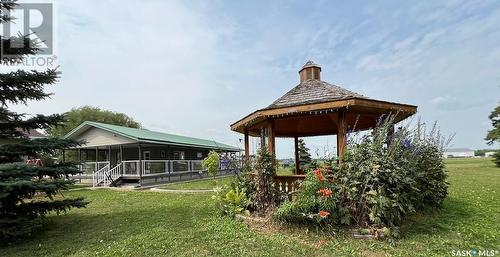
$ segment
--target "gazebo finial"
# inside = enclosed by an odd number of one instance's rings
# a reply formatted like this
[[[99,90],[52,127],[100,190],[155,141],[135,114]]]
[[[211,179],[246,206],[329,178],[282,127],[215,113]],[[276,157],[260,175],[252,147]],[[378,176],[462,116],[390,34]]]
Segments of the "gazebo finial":
[[[311,60],[310,60],[306,62],[299,72],[300,82],[311,79],[320,80],[320,76],[321,68],[318,64],[315,63]]]

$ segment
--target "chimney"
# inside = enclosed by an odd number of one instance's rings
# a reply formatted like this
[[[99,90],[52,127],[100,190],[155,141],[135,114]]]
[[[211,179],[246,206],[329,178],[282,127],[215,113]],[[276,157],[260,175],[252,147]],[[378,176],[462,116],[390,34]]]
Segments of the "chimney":
[[[309,60],[309,61],[305,63],[305,64],[299,72],[300,82],[302,82],[306,80],[312,79],[316,80],[320,80],[320,77],[321,67],[313,62],[314,61]]]

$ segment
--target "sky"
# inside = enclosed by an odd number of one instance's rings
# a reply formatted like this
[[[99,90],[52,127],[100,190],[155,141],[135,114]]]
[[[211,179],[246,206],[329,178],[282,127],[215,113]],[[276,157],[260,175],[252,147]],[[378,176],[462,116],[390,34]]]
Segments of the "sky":
[[[241,147],[242,135],[230,130],[230,125],[253,111],[267,106],[299,83],[298,71],[306,61],[312,60],[322,67],[321,79],[375,99],[418,105],[417,118],[428,124],[437,121],[442,133],[454,137],[449,147],[487,148],[484,138],[491,125],[487,117],[500,100],[500,1],[494,1],[194,1],[130,1],[66,0],[54,3],[55,52],[62,78],[56,85],[47,88],[54,94],[50,100],[30,103],[26,106],[14,106],[15,110],[27,113],[62,113],[76,107],[88,105],[125,113],[138,121],[147,129],[210,139]],[[305,138],[313,156],[327,149],[334,152],[335,136]],[[276,149],[278,158],[293,157],[293,139],[278,139]]]

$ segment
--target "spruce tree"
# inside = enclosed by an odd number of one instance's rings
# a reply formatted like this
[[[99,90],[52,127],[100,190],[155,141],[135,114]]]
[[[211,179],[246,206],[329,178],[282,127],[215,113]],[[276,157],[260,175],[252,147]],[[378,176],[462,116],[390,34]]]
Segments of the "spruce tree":
[[[306,147],[305,142],[303,139],[299,139],[298,144],[299,163],[300,167],[299,165],[300,170],[304,170],[308,169],[311,162],[312,161],[311,156],[309,152],[309,148]]]
[[[63,115],[37,115],[29,116],[9,110],[8,106],[14,104],[26,104],[30,101],[39,101],[48,98],[51,94],[44,91],[45,86],[57,83],[59,72],[55,69],[47,69],[46,71],[22,70],[0,73],[0,241],[5,242],[21,236],[25,236],[30,234],[43,223],[43,218],[50,212],[60,213],[68,210],[73,207],[83,207],[87,204],[82,198],[68,199],[59,194],[63,190],[67,189],[75,181],[70,180],[68,176],[79,173],[77,163],[63,162],[47,162],[43,166],[27,164],[26,160],[39,158],[44,155],[53,156],[64,149],[79,145],[79,142],[54,138],[31,139],[26,136],[27,132],[34,129],[45,129],[60,124],[63,120]],[[1,37],[2,53],[9,55],[7,59],[3,54],[0,60],[3,69],[10,64],[28,55],[35,54],[39,51],[38,45],[26,36],[19,36],[7,38]],[[0,23],[9,22],[13,19],[7,14],[15,7],[15,3],[11,1],[0,1]],[[12,41],[23,40],[25,43],[23,48],[10,48]]]
[[[500,142],[500,105],[493,110],[489,116],[493,129],[489,130],[485,139],[489,145]],[[500,167],[500,150],[497,150],[493,156],[494,157],[494,161],[497,167]]]

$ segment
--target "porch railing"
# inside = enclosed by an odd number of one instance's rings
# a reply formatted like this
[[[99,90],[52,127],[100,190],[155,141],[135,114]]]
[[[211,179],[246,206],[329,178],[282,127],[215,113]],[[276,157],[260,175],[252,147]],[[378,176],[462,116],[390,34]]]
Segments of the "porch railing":
[[[99,184],[104,183],[105,183],[110,168],[109,163],[103,167],[95,172],[94,174],[93,172],[93,187],[99,186]]]
[[[130,176],[139,176],[140,168],[140,161],[136,161],[135,160],[131,161],[122,161],[123,166],[122,169],[123,175]]]
[[[142,169],[142,175],[152,175],[164,173],[187,172],[198,172],[203,170],[202,164],[202,160],[141,160],[143,161],[135,160],[129,160],[125,161],[122,161],[121,174],[127,176],[141,176],[140,172]],[[80,169],[84,175],[91,175],[108,165],[112,168],[109,161],[103,161],[101,162],[85,162],[80,165]],[[241,163],[239,162],[225,160],[221,160],[219,167],[220,170],[226,170],[241,168]]]
[[[154,176],[156,180],[160,176],[168,176],[170,181],[170,175],[178,174],[181,176],[184,174],[200,173],[203,171],[202,160],[131,160],[127,161],[123,161],[112,168],[109,162],[89,162],[81,164],[81,169],[87,174],[92,176],[93,186],[108,186],[120,178],[129,178]],[[221,171],[237,168],[234,164],[221,162],[220,167]]]
[[[92,175],[92,174],[110,164],[108,161],[103,161],[101,162],[85,162],[79,165],[80,171],[82,171],[82,174],[88,175]]]
[[[128,176],[140,176],[140,171],[142,170],[142,176],[155,175],[164,173],[187,172],[193,172],[202,171],[203,169],[201,164],[202,160],[141,160],[143,161],[135,160],[129,161],[123,161],[123,175]]]
[[[150,175],[154,175],[164,173],[189,172],[194,172],[203,170],[201,163],[201,160],[143,160],[142,165],[143,175],[145,176]]]

